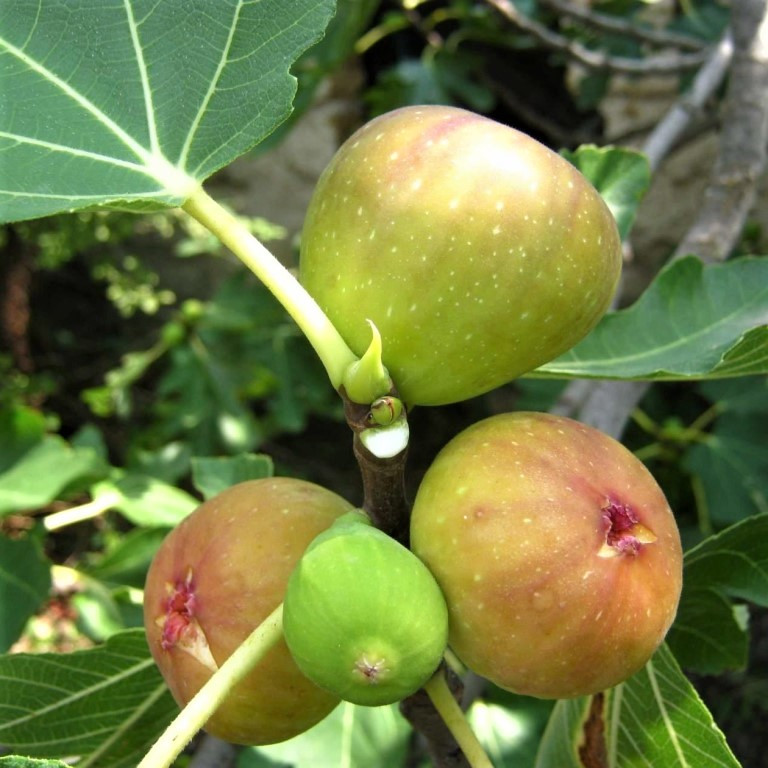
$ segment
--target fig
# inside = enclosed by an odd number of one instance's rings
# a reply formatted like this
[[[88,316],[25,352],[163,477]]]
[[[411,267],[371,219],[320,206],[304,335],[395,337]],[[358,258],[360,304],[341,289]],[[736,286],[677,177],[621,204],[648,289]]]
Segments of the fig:
[[[547,414],[521,412],[491,417],[470,427],[447,443],[428,470],[418,490],[412,514],[411,543],[413,551],[427,564],[443,590],[450,613],[450,646],[468,667],[504,689],[543,698],[567,698],[595,693],[620,683],[641,668],[660,645],[676,614],[682,584],[682,551],[675,519],[660,488],[644,465],[616,440],[574,420]]]
[[[317,485],[290,478],[270,478],[239,483],[206,501],[167,536],[153,560],[146,580],[144,610],[145,626],[151,652],[176,701],[183,707],[248,635],[282,602],[289,575],[312,540],[352,507],[344,499]],[[253,745],[279,742],[297,735],[321,720],[338,704],[339,699],[311,683],[299,670],[282,640],[232,692],[204,727],[210,733],[233,743]]]
[[[362,705],[375,706],[393,703],[415,692],[429,679],[439,665],[447,643],[448,617],[445,601],[431,573],[413,553],[380,530],[356,520],[349,522],[343,518],[311,545],[290,577],[284,603],[283,625],[286,642],[300,670],[319,686],[347,701]]]
[[[522,132],[465,110],[443,106],[415,106],[391,111],[367,123],[343,144],[321,176],[308,209],[301,240],[300,279],[357,355],[363,355],[371,340],[371,322],[382,336],[384,364],[406,405],[437,405],[463,400],[499,386],[565,352],[590,331],[607,309],[621,270],[621,246],[615,220],[598,192],[572,164]]]

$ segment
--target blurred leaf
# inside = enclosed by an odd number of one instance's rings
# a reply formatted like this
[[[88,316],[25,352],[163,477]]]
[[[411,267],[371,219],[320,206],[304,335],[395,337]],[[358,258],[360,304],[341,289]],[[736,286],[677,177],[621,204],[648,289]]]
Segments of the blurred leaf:
[[[711,433],[689,450],[683,460],[683,466],[699,478],[705,496],[708,516],[718,527],[735,522],[753,514],[768,512],[768,450],[765,445],[768,432],[768,413],[749,413],[727,412],[718,418]]]
[[[38,411],[22,406],[17,406],[0,410],[0,434],[2,438],[0,442],[0,473],[3,473],[19,460],[21,456],[42,440],[46,430],[46,424],[44,415]]]
[[[452,100],[435,75],[434,66],[420,58],[400,59],[397,64],[381,73],[375,85],[364,94],[372,118],[399,107],[420,104],[452,104]]]
[[[364,707],[342,702],[329,716],[305,733],[286,742],[272,746],[246,749],[239,756],[237,768],[333,768],[341,766],[364,766],[368,768],[397,768],[404,765],[411,728],[400,714],[396,706]]]
[[[236,484],[241,482],[274,476],[274,468],[272,460],[269,456],[261,454],[241,454],[233,457],[196,457],[192,459],[192,482],[196,489],[203,495],[204,499],[208,499]]]
[[[768,258],[742,258],[719,264],[705,265],[695,257],[685,257],[667,266],[632,307],[607,314],[590,335],[570,351],[537,370],[533,375],[570,376],[591,378],[681,380],[692,378],[716,378],[768,373]]]
[[[139,472],[159,479],[167,483],[174,484],[189,473],[192,454],[190,446],[182,441],[171,441],[155,451],[143,449],[137,450],[131,457],[132,468]]]
[[[7,651],[18,638],[29,618],[36,613],[48,597],[51,584],[50,563],[44,555],[41,543],[41,531],[36,530],[15,541],[0,534],[0,653]]]
[[[86,574],[103,581],[143,588],[147,571],[153,557],[168,532],[168,528],[144,527],[120,534],[113,544],[109,546],[103,554],[96,555],[83,569]]]
[[[180,205],[194,182],[203,180],[271,133],[289,115],[297,84],[287,71],[302,51],[319,38],[334,9],[333,0],[263,0],[251,4],[227,0],[187,3],[182,14],[175,3],[130,2],[116,4],[83,2],[32,4],[19,0],[0,4],[0,50],[4,55],[4,108],[0,114],[0,149],[4,165],[4,188],[0,193],[0,221],[34,218],[108,203],[141,210]],[[56,115],[56,120],[40,120],[41,115]],[[56,30],[55,45],[51,42],[50,30]]]
[[[0,474],[0,516],[10,513],[37,509],[53,501],[64,488],[76,480],[94,474],[102,474],[106,469],[97,453],[92,448],[75,448],[57,435],[46,435],[23,453],[16,462]]]
[[[199,501],[186,492],[174,487],[154,478],[133,473],[123,473],[117,470],[112,478],[103,481],[94,486],[92,490],[95,502],[102,500],[112,508],[116,509],[128,519],[137,525],[153,527],[162,526],[174,526],[190,513],[199,505]]]
[[[470,726],[493,763],[494,768],[520,768],[533,765],[536,748],[540,736],[538,717],[541,711],[531,712],[528,708],[529,701],[524,697],[515,697],[518,701],[512,706],[505,706],[480,700],[474,702],[468,713]]]
[[[0,743],[33,757],[67,757],[78,755],[84,758],[76,764],[82,768],[133,768],[178,711],[149,653],[143,630],[131,630],[112,636],[103,647],[66,654],[16,654],[0,658]]]
[[[585,768],[578,756],[578,746],[582,741],[582,726],[587,716],[591,699],[581,698],[557,701],[555,705],[540,743],[534,768]]]
[[[79,630],[91,640],[98,643],[103,641],[126,628],[117,605],[107,587],[94,579],[84,579],[80,582],[83,588],[72,596],[71,603],[77,614],[77,625]]]
[[[36,759],[18,756],[7,756],[5,757],[0,757],[0,768],[69,768],[68,764],[61,761],[55,760]]]
[[[707,588],[718,589],[731,596],[750,601],[762,606],[768,606],[768,513],[746,519],[707,539],[686,552],[684,560],[684,584],[692,588]]]
[[[729,669],[743,668],[747,660],[747,634],[727,596],[739,598],[764,606],[768,606],[768,513],[746,519],[707,539],[686,552],[684,560],[683,590],[677,617],[668,637],[669,646],[682,666],[704,674],[714,674]]]
[[[573,152],[563,151],[561,154],[583,173],[602,196],[616,219],[622,240],[626,239],[633,224],[638,206],[650,184],[650,167],[644,155],[639,152],[623,148],[583,145]]]
[[[748,654],[748,635],[735,616],[732,604],[722,593],[714,589],[685,586],[675,621],[666,639],[667,644],[682,667],[700,674],[720,674],[726,670],[742,669],[746,666]]]
[[[662,646],[643,669],[627,681],[605,692],[604,706],[590,712],[590,699],[577,699],[557,702],[540,747],[536,768],[583,768],[584,764],[579,757],[579,747],[583,740],[583,726],[591,714],[592,734],[605,734],[607,765],[628,768],[655,766],[670,768],[739,768],[739,764],[694,688],[680,670],[672,654],[666,646]]]
[[[698,387],[699,391],[713,403],[718,403],[718,407],[725,411],[737,413],[768,413],[768,377],[741,377],[737,378],[701,382]]]

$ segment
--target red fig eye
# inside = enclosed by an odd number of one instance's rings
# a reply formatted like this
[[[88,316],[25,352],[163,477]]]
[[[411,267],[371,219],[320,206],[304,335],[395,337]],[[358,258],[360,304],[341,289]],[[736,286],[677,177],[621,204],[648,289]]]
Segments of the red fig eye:
[[[629,505],[622,504],[614,500],[610,500],[602,511],[602,517],[605,533],[605,541],[599,552],[599,557],[614,557],[620,555],[637,555],[643,546],[655,542],[657,538],[649,529],[641,524],[636,514]]]

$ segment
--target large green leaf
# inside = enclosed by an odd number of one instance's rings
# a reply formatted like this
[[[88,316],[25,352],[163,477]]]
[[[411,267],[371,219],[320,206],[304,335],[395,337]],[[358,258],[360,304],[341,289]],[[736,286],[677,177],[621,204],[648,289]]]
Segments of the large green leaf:
[[[18,638],[26,622],[40,607],[47,598],[51,584],[50,563],[43,553],[39,533],[33,532],[18,540],[12,540],[0,534],[0,652],[5,652]]]
[[[302,51],[320,36],[333,11],[334,0],[262,0],[253,3],[242,0],[69,0],[65,3],[7,0],[0,4],[0,89],[4,103],[0,115],[0,221],[21,220],[103,204],[148,208],[180,205],[198,183],[267,136],[289,115],[297,81],[287,72]]]
[[[66,654],[19,654],[0,657],[0,743],[18,752],[34,757],[84,757],[77,764],[79,768],[135,768],[142,756],[178,711],[149,653],[143,630],[130,630],[114,636],[102,647]]]
[[[380,707],[361,707],[343,701],[329,716],[304,734],[281,744],[244,750],[237,763],[238,768],[282,768],[287,765],[296,768],[337,768],[341,766],[373,768],[398,768],[405,765],[410,726],[399,713],[396,706]]]
[[[768,373],[768,258],[743,258],[721,264],[705,265],[693,256],[672,263],[660,273],[648,289],[632,307],[608,314],[587,338],[567,353],[537,370],[534,375],[574,376],[588,378],[676,380],[696,378],[717,378]]]
[[[671,652],[663,645],[643,669],[627,681],[606,692],[603,707],[591,707],[589,698],[557,702],[541,744],[536,764],[537,768],[582,768],[586,764],[579,759],[579,746],[583,743],[585,726],[597,741],[604,739],[606,761],[593,763],[611,768],[647,768],[652,765],[672,768],[738,768],[739,764],[697,693],[679,668]]]

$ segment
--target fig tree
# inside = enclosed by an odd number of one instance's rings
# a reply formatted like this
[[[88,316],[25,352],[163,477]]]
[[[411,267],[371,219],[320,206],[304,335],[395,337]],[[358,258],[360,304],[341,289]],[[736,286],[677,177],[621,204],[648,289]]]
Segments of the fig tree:
[[[412,550],[427,564],[441,586],[450,612],[450,646],[469,668],[505,689],[544,698],[565,698],[591,694],[622,682],[645,664],[662,641],[675,616],[681,589],[682,557],[678,528],[664,495],[644,465],[620,443],[590,427],[560,416],[522,412],[486,418],[458,435],[438,454],[419,487],[413,510],[411,533]]]
[[[350,702],[373,706],[393,703],[415,692],[431,677],[440,662],[447,643],[448,621],[445,601],[431,573],[414,554],[381,531],[357,520],[342,519],[310,546],[291,576],[286,593],[283,618],[286,642],[300,669],[319,686]]]
[[[301,241],[300,279],[357,355],[363,355],[371,340],[370,320],[382,335],[384,364],[407,405],[453,403],[488,391],[566,351],[588,333],[608,307],[620,273],[621,247],[615,220],[599,194],[575,167],[551,150],[521,132],[465,110],[441,105],[400,108],[370,121],[345,142],[321,176],[308,209]]]
[[[148,643],[158,666],[179,705],[183,707],[249,634],[282,602],[289,575],[310,542],[352,506],[335,494],[314,484],[290,478],[272,478],[239,483],[205,502],[166,537],[154,559],[146,580],[144,612]],[[340,700],[312,683],[298,670],[282,640],[232,692],[204,727],[208,732],[234,743],[255,745],[280,742],[306,730],[327,715]]]

